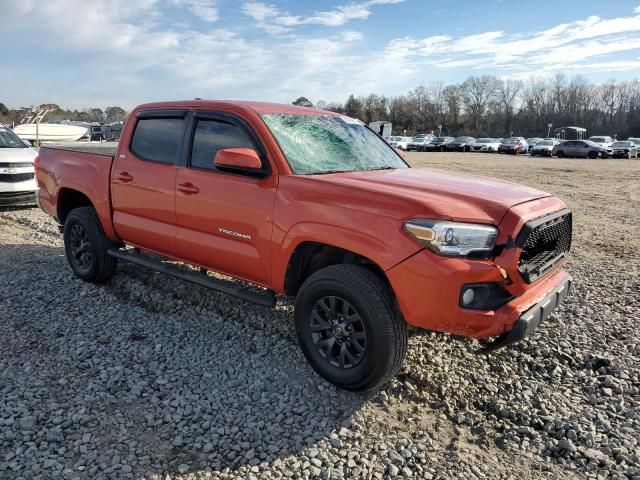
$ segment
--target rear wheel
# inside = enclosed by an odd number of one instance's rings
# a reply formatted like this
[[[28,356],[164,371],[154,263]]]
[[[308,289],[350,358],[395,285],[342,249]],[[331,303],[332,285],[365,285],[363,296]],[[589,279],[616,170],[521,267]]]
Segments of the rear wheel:
[[[559,158],[564,158],[565,156],[564,152],[560,150],[561,151],[557,151],[556,156]]]
[[[118,245],[106,237],[96,211],[91,207],[82,207],[72,210],[65,221],[64,230],[64,240],[65,252],[70,266],[76,276],[85,281],[93,283],[100,283],[109,280],[115,273],[117,265],[117,260],[107,254],[107,250]]]
[[[302,285],[295,301],[295,319],[297,336],[302,350],[312,367],[324,378],[342,388],[355,391],[371,390],[385,383],[398,373],[406,353],[407,345],[407,333],[406,326],[397,309],[393,297],[384,282],[376,275],[363,267],[352,265],[335,265],[320,270],[311,275]]]

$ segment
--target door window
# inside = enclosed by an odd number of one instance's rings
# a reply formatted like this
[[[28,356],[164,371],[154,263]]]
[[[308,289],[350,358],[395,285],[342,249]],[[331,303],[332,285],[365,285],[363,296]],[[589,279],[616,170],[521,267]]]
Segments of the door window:
[[[142,159],[154,162],[169,164],[174,164],[178,163],[179,154],[183,136],[184,128],[184,118],[139,118],[131,143],[131,151]]]
[[[243,148],[256,149],[256,146],[252,138],[244,128],[225,121],[209,119],[198,119],[194,135],[191,159],[191,166],[195,168],[215,170],[213,163],[215,156],[219,150],[230,148]]]

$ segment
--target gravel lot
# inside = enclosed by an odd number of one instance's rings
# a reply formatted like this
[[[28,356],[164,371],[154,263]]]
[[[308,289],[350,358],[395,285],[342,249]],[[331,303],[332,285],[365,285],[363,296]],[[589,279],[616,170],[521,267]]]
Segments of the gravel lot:
[[[640,479],[640,220],[640,161],[595,161],[534,159],[475,154],[410,154],[411,164],[481,173],[527,184],[558,194],[575,210],[574,247],[569,267],[575,279],[574,293],[532,339],[486,357],[474,354],[478,342],[425,333],[413,336],[403,373],[383,390],[366,396],[346,393],[321,380],[307,365],[296,344],[290,303],[281,302],[274,312],[131,266],[120,265],[118,275],[106,286],[87,285],[71,276],[55,224],[37,209],[0,210],[0,479],[22,479],[373,478],[595,478]]]

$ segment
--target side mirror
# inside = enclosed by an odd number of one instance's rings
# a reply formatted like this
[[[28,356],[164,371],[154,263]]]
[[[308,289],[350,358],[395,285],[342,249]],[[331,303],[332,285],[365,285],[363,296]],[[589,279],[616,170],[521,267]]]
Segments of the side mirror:
[[[248,171],[262,171],[262,163],[258,154],[255,150],[247,148],[227,148],[218,151],[214,159],[213,164],[215,168]]]

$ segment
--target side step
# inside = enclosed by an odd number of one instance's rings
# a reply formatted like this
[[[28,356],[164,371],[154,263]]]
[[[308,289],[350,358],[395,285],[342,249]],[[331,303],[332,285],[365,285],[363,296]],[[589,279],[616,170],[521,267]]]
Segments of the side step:
[[[171,276],[223,293],[228,294],[248,302],[267,307],[274,307],[276,303],[275,294],[271,291],[267,291],[263,293],[253,291],[245,287],[207,275],[203,275],[202,270],[199,272],[190,272],[170,265],[136,252],[131,253],[115,248],[107,250],[109,255],[118,259],[152,269],[158,272]]]

